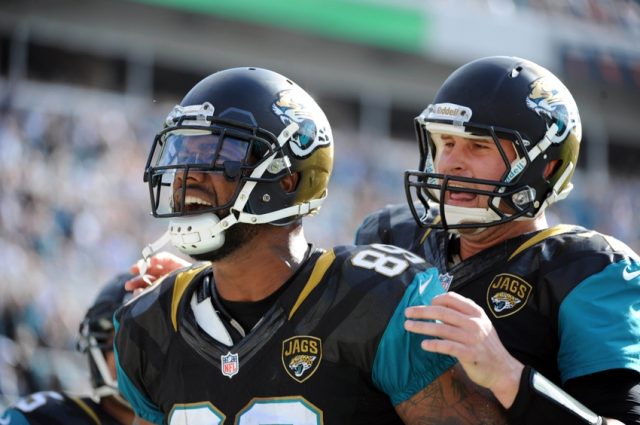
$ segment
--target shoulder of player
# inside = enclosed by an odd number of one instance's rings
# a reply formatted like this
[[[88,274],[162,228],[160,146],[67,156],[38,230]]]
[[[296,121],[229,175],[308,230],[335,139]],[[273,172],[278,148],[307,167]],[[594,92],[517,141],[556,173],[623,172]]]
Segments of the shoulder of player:
[[[555,262],[559,260],[570,262],[572,258],[583,259],[587,257],[604,255],[608,256],[629,257],[638,256],[627,245],[614,237],[578,226],[570,225],[558,225],[537,233],[520,245],[513,254],[533,248],[537,251],[544,251],[546,255],[541,259]]]
[[[189,288],[195,287],[202,277],[210,273],[211,269],[210,263],[204,262],[199,262],[187,267],[177,270],[166,275],[161,278],[140,294],[128,302],[120,309],[116,312],[116,319],[120,322],[133,319],[134,320],[144,322],[146,318],[151,317],[155,319],[158,315],[167,316],[172,307],[175,303],[180,301],[185,294],[190,293]]]
[[[358,229],[356,235],[356,243],[361,244],[366,244],[375,241],[389,241],[391,237],[398,229],[415,228],[416,222],[408,205],[404,204],[396,204],[392,205],[388,205],[383,208],[373,212],[365,217]],[[424,208],[420,205],[415,205],[419,214],[423,214]]]
[[[405,286],[412,281],[415,275],[428,269],[432,266],[422,258],[402,248],[393,245],[374,243],[374,244],[351,246],[339,246],[334,248],[336,269],[340,270],[341,277],[348,282],[358,282],[371,279],[371,282],[377,281],[381,283],[387,282],[391,284],[403,282]]]

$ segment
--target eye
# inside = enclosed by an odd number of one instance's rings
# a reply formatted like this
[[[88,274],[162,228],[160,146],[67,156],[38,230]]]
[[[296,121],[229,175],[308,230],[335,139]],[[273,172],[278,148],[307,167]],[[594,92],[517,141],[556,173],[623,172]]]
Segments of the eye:
[[[490,149],[492,148],[492,144],[491,144],[487,142],[474,142],[474,147],[477,149],[483,150]]]
[[[446,149],[450,149],[454,147],[455,146],[455,142],[453,139],[449,138],[442,138],[444,139],[440,139],[438,144],[436,144],[440,146],[439,147]]]

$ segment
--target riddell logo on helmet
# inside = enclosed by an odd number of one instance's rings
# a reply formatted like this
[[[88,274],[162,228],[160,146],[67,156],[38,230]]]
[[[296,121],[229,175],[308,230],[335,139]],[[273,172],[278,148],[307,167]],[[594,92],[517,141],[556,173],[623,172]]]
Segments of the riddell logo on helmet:
[[[459,113],[459,109],[446,106],[441,106],[436,108],[436,113],[443,115],[457,116]]]
[[[423,118],[432,119],[440,119],[457,121],[462,122],[468,121],[471,117],[472,113],[471,109],[465,106],[449,103],[441,103],[430,105],[422,114]]]

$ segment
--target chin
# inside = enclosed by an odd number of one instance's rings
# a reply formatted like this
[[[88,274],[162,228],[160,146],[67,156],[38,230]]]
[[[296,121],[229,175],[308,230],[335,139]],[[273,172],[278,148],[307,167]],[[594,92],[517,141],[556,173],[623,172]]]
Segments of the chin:
[[[459,234],[462,235],[467,236],[476,235],[482,233],[488,229],[485,227],[478,227],[476,228],[464,228],[456,229]]]
[[[192,254],[191,257],[197,261],[205,261],[216,262],[226,258],[235,253],[250,243],[260,232],[263,225],[255,225],[243,223],[238,223],[228,229],[225,233],[225,240],[223,246],[216,250],[200,254]]]

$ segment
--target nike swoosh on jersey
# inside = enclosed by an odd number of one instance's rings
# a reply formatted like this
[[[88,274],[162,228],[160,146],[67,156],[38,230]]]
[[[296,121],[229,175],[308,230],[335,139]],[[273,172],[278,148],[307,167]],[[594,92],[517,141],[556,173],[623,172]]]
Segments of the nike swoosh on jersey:
[[[10,424],[12,418],[8,417],[6,419],[2,418],[0,418],[0,425],[6,425]]]
[[[433,274],[430,274],[428,279],[423,282],[420,283],[418,289],[419,289],[419,293],[422,295],[424,291],[433,278]]]
[[[629,266],[626,266],[623,270],[622,275],[624,280],[629,281],[639,276],[640,276],[640,270],[634,271],[636,272],[630,272],[629,270]]]

